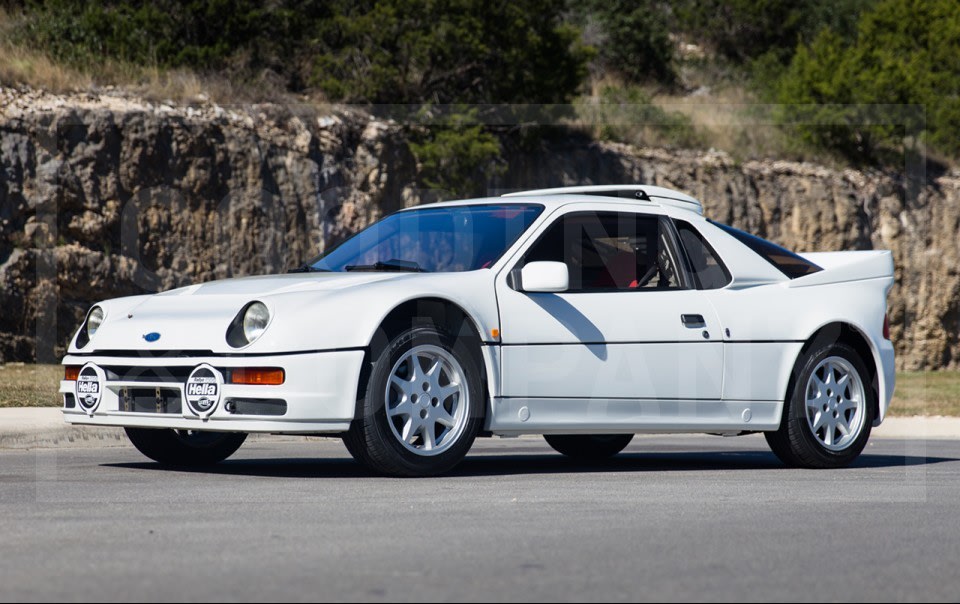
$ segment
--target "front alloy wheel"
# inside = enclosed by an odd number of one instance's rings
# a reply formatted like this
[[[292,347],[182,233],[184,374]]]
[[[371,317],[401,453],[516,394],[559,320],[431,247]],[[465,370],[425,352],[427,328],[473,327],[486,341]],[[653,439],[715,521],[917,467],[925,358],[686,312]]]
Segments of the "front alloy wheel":
[[[417,346],[402,354],[393,366],[384,394],[388,424],[394,437],[409,451],[418,455],[429,456],[438,455],[450,449],[459,439],[467,425],[467,411],[470,401],[464,371],[453,354],[440,346],[426,344]]]
[[[359,408],[359,415],[343,438],[349,452],[358,460],[379,472],[396,476],[427,476],[448,471],[465,456],[481,427],[484,409],[480,374],[473,355],[464,342],[432,327],[410,328],[392,340],[374,361]]]

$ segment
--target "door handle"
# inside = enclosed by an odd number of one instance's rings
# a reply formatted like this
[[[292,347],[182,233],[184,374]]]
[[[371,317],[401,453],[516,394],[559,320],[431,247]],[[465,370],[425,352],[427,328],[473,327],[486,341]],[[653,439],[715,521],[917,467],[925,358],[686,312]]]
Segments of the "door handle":
[[[707,326],[702,315],[698,314],[681,314],[681,321],[684,326],[688,328],[703,328]]]

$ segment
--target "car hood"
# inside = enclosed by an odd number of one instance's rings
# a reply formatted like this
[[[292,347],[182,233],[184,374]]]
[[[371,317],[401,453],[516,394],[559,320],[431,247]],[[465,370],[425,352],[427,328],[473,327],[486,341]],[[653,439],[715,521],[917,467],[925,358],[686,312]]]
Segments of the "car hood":
[[[271,311],[271,322],[279,316],[288,321],[292,310],[315,303],[329,296],[362,290],[365,285],[384,281],[417,278],[421,274],[405,273],[301,273],[239,278],[198,284],[157,294],[112,300],[100,304],[105,310],[105,318],[97,333],[81,351],[71,346],[72,351],[102,353],[106,351],[195,351],[236,352],[225,342],[225,334],[232,321],[249,302],[258,301],[265,303]],[[272,332],[268,327],[264,339]],[[149,333],[153,337],[150,342],[146,337]]]
[[[316,272],[258,276],[229,279],[197,284],[157,294],[151,298],[165,300],[170,297],[179,296],[248,296],[260,297],[287,293],[307,291],[328,291],[411,275],[411,273],[389,272],[357,272],[351,273],[329,272]]]

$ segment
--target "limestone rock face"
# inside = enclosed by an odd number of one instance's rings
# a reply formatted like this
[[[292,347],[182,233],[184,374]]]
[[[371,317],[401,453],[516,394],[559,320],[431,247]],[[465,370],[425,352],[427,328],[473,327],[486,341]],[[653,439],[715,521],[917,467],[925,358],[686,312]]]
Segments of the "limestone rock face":
[[[417,188],[417,163],[409,149],[402,126],[347,108],[318,109],[269,105],[222,106],[178,106],[117,95],[53,95],[31,90],[0,90],[0,360],[57,360],[92,302],[108,298],[163,290],[191,283],[234,276],[286,271],[387,213],[437,197],[435,192]],[[566,139],[552,137],[537,149],[504,140],[506,172],[488,185],[490,195],[518,189],[581,184],[646,183],[677,188],[702,200],[707,215],[799,251],[891,249],[895,257],[897,281],[887,302],[901,369],[960,368],[960,177],[944,176],[913,187],[895,176],[777,161],[737,162],[718,152],[674,152],[595,142],[573,135]]]

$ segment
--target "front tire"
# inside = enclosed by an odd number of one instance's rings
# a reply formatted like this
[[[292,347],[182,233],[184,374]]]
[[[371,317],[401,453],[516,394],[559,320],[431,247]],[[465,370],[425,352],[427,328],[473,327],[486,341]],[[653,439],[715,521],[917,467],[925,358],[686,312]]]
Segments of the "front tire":
[[[433,327],[418,326],[405,331],[393,339],[377,357],[373,364],[363,397],[359,402],[359,415],[343,439],[352,456],[375,471],[392,476],[411,477],[436,475],[448,471],[461,461],[472,445],[483,423],[484,401],[481,375],[471,351],[463,341]]]
[[[618,455],[631,441],[634,434],[620,434],[616,435],[544,435],[546,442],[556,451],[570,458],[581,461],[597,461]]]
[[[216,464],[228,458],[241,446],[247,437],[247,433],[223,433],[203,431],[138,428],[126,427],[125,431],[130,441],[142,454],[155,461],[165,465],[188,467],[196,467]]]
[[[815,347],[801,361],[800,370],[792,379],[792,389],[785,402],[784,413],[780,428],[775,432],[766,432],[765,437],[771,449],[781,461],[791,466],[811,468],[838,468],[847,466],[860,455],[870,435],[876,407],[876,397],[870,385],[865,380],[870,375],[863,361],[854,349],[844,343],[832,343]]]

